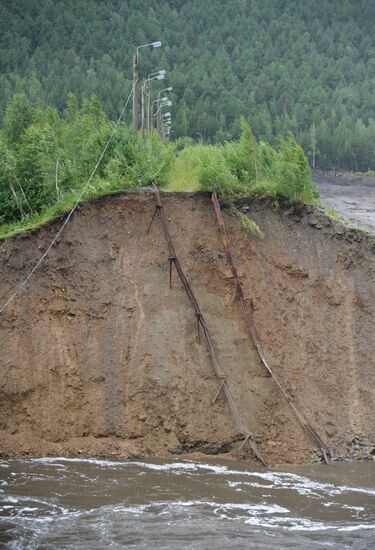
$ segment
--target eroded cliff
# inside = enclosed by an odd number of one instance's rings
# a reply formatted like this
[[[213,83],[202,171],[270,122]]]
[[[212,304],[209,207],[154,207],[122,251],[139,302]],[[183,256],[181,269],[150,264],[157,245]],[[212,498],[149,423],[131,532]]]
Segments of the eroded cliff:
[[[213,404],[219,386],[203,343],[198,343],[195,317],[176,274],[170,290],[168,254],[158,218],[147,235],[146,231],[155,205],[152,193],[130,193],[111,196],[83,204],[66,228],[61,239],[22,293],[2,314],[0,329],[0,443],[2,455],[87,454],[126,456],[134,454],[167,456],[180,452],[233,453],[242,444],[223,395]],[[362,232],[345,228],[314,209],[284,206],[276,213],[268,201],[254,201],[241,207],[256,221],[265,234],[263,240],[247,234],[239,226],[238,219],[223,211],[245,295],[252,299],[256,325],[269,362],[303,414],[335,453],[342,456],[371,457],[375,447],[375,360],[374,356],[375,302],[375,239]],[[227,376],[243,417],[270,463],[311,460],[317,450],[305,434],[272,380],[267,376],[248,337],[239,304],[233,300],[233,287],[223,251],[209,195],[164,193],[163,199],[176,249],[209,325],[221,367]],[[60,224],[56,222],[3,243],[0,252],[2,269],[0,281],[1,302],[29,270]]]

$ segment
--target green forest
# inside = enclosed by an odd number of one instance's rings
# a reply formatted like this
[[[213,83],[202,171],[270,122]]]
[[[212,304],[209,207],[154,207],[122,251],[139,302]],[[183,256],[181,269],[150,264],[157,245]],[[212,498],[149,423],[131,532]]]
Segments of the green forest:
[[[136,46],[160,39],[164,45],[156,50],[143,49],[140,56],[141,78],[160,69],[166,69],[165,86],[158,83],[153,90],[172,85],[173,139],[185,136],[204,143],[223,143],[241,136],[240,116],[248,121],[257,140],[271,143],[277,149],[280,137],[292,134],[303,147],[311,165],[321,168],[335,168],[365,171],[375,168],[375,3],[368,0],[316,0],[310,3],[299,0],[173,0],[166,1],[146,0],[58,0],[2,0],[0,7],[0,123],[4,122],[6,109],[15,93],[24,93],[41,111],[49,105],[57,110],[52,116],[63,116],[72,92],[82,106],[94,94],[99,99],[108,122],[116,117],[131,87],[133,54]],[[34,140],[29,134],[30,147]],[[127,123],[132,119],[128,111]]]

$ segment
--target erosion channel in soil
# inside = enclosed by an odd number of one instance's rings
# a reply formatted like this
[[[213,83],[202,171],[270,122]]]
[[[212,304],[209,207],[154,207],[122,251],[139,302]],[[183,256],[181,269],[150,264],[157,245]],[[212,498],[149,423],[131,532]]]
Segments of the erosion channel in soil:
[[[44,455],[167,456],[196,453],[235,455],[242,442],[222,392],[213,404],[219,386],[203,341],[198,342],[195,316],[176,273],[170,290],[168,253],[158,216],[147,235],[147,228],[154,210],[154,197],[151,192],[117,194],[83,204],[66,227],[60,241],[21,294],[2,313],[0,331],[0,445],[2,456]],[[263,229],[263,239],[242,231],[237,217],[222,209],[244,291],[252,304],[254,318],[266,356],[292,400],[338,457],[371,458],[375,455],[375,361],[373,352],[375,328],[375,238],[359,230],[349,229],[312,207],[283,205],[276,210],[268,200],[254,200],[239,207]],[[233,299],[233,284],[222,247],[209,195],[163,193],[162,197],[176,249],[209,326],[221,368],[226,375],[243,418],[269,463],[310,461],[317,457],[318,450],[303,430],[261,363],[247,333],[240,304]],[[0,251],[1,260],[0,291],[3,301],[28,272],[61,224],[61,220],[2,243]]]

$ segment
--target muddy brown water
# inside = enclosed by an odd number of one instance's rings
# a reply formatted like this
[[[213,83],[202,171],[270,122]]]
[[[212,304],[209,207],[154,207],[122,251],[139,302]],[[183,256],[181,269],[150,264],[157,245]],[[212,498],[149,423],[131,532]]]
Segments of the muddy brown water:
[[[23,460],[7,460],[0,463],[1,472],[0,541],[2,548],[97,548],[112,547],[185,549],[219,548],[307,548],[351,548],[362,549],[375,548],[375,468],[373,463],[338,463],[328,467],[317,464],[266,470],[253,465],[233,462],[163,461],[114,461],[94,459],[43,458]]]

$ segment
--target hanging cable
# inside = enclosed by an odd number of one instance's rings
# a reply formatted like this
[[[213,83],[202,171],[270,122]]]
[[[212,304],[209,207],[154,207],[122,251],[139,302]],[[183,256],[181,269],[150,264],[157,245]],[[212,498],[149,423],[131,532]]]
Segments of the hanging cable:
[[[61,227],[35,265],[29,273],[12,294],[0,308],[0,313],[2,313],[12,300],[19,294],[26,284],[42,263],[60,236],[75,211],[83,196],[87,188],[90,184],[105,154],[122,119],[129,102],[134,92],[135,87],[138,81],[136,80],[123,107],[108,139],[86,183],[82,189],[74,205],[68,214]]]

